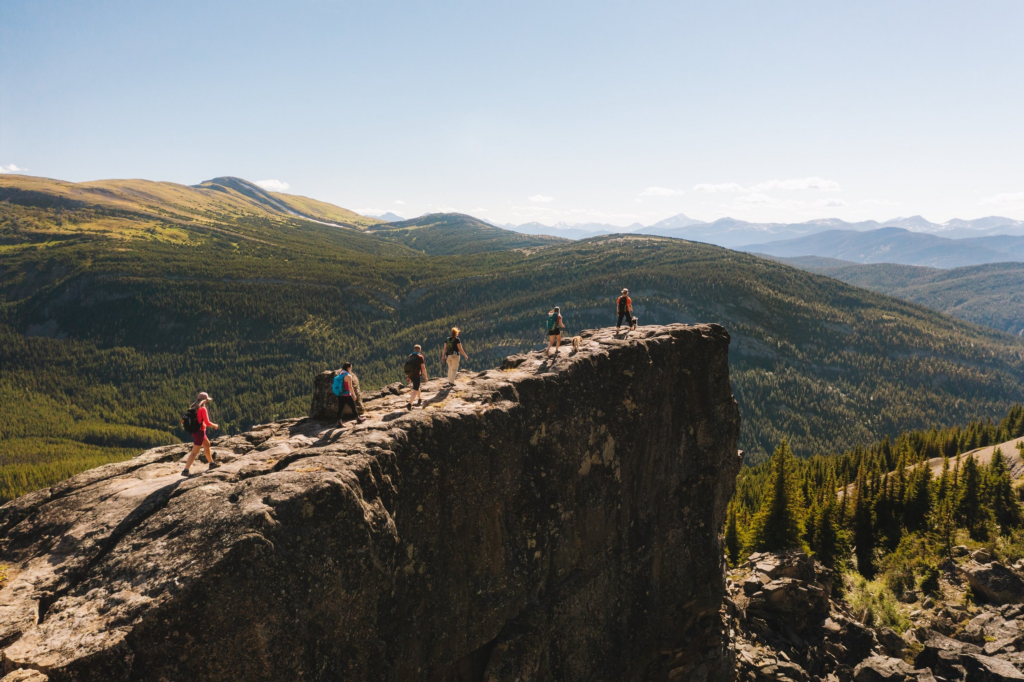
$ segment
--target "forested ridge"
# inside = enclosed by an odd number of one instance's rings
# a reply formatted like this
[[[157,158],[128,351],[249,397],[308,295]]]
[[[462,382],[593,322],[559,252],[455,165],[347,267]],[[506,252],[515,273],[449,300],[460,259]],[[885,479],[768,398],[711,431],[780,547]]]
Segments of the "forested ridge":
[[[227,433],[276,418],[306,413],[314,374],[352,360],[365,388],[400,380],[402,359],[414,342],[424,344],[432,372],[439,372],[439,347],[453,323],[463,328],[471,370],[494,366],[504,355],[540,346],[547,310],[560,304],[570,333],[614,323],[614,301],[621,287],[629,286],[641,323],[720,322],[730,330],[732,379],[743,417],[741,444],[751,462],[762,461],[784,437],[799,456],[841,451],[910,428],[996,417],[1024,398],[1024,345],[1012,337],[965,324],[922,308],[763,259],[712,246],[659,237],[614,235],[575,242],[525,243],[473,225],[467,217],[427,216],[390,232],[369,219],[338,226],[315,223],[255,201],[226,182],[190,188],[159,182],[169,207],[148,183],[106,181],[99,199],[67,182],[47,191],[46,181],[5,176],[0,186],[0,499],[50,483],[76,470],[184,436],[175,428],[181,412],[199,388],[214,395],[213,415]],[[316,220],[345,218],[345,210],[317,205]],[[428,236],[433,255],[417,248],[416,232]],[[308,201],[276,194],[312,216]],[[445,232],[445,224],[459,226],[455,238]],[[130,197],[146,194],[134,208]]]

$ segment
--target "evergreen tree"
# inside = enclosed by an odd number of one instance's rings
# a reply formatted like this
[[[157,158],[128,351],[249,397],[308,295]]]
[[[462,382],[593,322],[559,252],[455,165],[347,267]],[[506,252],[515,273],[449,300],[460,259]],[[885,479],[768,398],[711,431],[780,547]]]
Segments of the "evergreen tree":
[[[737,519],[737,510],[735,504],[730,504],[728,508],[727,520],[725,532],[725,544],[730,566],[736,566],[739,560],[741,549],[741,542]]]
[[[932,509],[932,473],[927,461],[922,461],[912,471],[904,499],[904,525],[909,532],[914,532],[926,529]]]
[[[751,543],[754,551],[772,551],[793,548],[806,549],[802,539],[804,527],[802,511],[803,506],[799,487],[796,480],[794,458],[787,441],[783,440],[775,450],[771,460],[771,469],[761,506],[753,520],[751,532]]]
[[[870,491],[867,486],[867,478],[862,468],[858,475],[856,499],[854,503],[853,528],[857,569],[864,577],[871,579],[874,575],[874,552],[875,544],[873,506]]]
[[[833,495],[826,502],[817,517],[814,536],[816,545],[815,550],[815,557],[829,568],[840,570],[844,568],[848,562],[849,550],[846,533],[843,529],[838,513],[838,507]]]
[[[1000,448],[995,448],[987,474],[985,497],[989,502],[995,520],[1003,534],[1008,533],[1010,529],[1019,526],[1021,522],[1021,509],[1014,492],[1010,475],[1003,455]]]
[[[973,455],[966,457],[960,476],[959,494],[956,503],[956,516],[959,523],[967,529],[973,539],[978,540],[987,540],[987,522],[990,517],[990,513],[983,499],[983,490],[982,473]]]

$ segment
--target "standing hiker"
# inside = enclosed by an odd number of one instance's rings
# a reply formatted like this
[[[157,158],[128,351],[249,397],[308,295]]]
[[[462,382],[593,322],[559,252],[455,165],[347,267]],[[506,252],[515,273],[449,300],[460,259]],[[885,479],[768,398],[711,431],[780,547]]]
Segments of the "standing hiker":
[[[560,311],[560,307],[556,306],[548,313],[547,329],[547,333],[549,340],[548,350],[554,346],[556,355],[560,344],[562,332],[565,327]],[[550,354],[547,349],[545,354]]]
[[[633,329],[633,315],[632,302],[629,296],[629,289],[623,288],[620,296],[617,300],[617,320],[616,331],[618,332],[624,317],[629,327]]]
[[[346,361],[342,366],[342,372],[335,376],[332,386],[332,390],[338,398],[338,422],[339,426],[344,426],[344,420],[343,411],[346,405],[350,407],[356,418],[357,423],[363,423],[366,419],[359,415],[354,398],[354,375],[351,373],[352,363]]]
[[[420,389],[421,381],[428,380],[425,360],[421,352],[421,345],[415,344],[413,353],[409,355],[405,362],[404,369],[408,382],[412,384],[412,389],[408,403],[408,409],[412,409],[413,405],[413,398],[417,400],[416,405],[422,405],[422,397]]]
[[[460,355],[468,361],[468,355],[465,353],[462,342],[459,336],[461,330],[457,327],[451,328],[451,336],[446,340],[442,356],[442,361],[447,363],[448,369],[448,377],[447,381],[448,385],[454,385],[460,362]]]
[[[200,392],[182,419],[182,424],[192,437],[193,446],[181,475],[190,476],[190,468],[200,450],[203,449],[205,458],[208,463],[208,468],[211,470],[219,466],[213,459],[210,443],[206,433],[207,426],[218,430],[218,425],[210,421],[206,403],[211,400],[207,392]]]

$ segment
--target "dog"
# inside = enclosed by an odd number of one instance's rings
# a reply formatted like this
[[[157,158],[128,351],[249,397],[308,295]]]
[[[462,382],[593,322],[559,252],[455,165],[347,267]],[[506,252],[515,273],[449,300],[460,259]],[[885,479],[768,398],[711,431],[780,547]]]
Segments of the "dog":
[[[573,352],[578,352],[582,343],[582,336],[574,336],[572,339],[572,346]]]
[[[635,331],[638,324],[638,317],[634,316],[631,319],[630,329],[631,331]]]

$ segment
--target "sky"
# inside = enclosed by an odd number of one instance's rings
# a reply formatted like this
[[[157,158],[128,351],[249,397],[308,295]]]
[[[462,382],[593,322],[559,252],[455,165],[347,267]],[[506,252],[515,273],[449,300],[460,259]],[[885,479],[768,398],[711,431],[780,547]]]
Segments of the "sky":
[[[573,2],[330,2],[319,0],[220,2],[140,2],[0,0],[0,170],[77,181],[133,177],[190,184],[230,174],[367,213],[465,212],[495,222],[649,224],[681,212],[704,221],[726,216],[761,222],[796,222],[816,218],[879,219],[920,214],[935,222],[996,214],[1024,220],[1024,40],[1024,2],[950,2],[939,0],[836,2]]]

